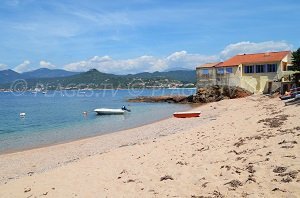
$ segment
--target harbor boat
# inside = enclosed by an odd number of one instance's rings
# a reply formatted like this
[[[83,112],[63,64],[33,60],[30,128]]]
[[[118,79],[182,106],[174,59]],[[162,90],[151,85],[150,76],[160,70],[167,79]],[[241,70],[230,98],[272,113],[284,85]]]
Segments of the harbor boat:
[[[95,112],[99,115],[113,115],[124,114],[125,112],[125,110],[119,109],[115,109],[101,108],[97,108],[99,109],[95,109],[94,112]]]
[[[173,116],[177,118],[185,118],[198,117],[202,114],[201,113],[200,111],[196,111],[192,112],[177,112],[173,113]]]

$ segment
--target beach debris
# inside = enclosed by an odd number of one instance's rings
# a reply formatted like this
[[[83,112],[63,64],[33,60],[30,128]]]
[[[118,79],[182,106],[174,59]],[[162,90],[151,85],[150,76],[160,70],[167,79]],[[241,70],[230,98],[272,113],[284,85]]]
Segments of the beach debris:
[[[184,165],[188,165],[188,163],[186,162],[179,161],[175,164]]]
[[[24,193],[30,192],[31,190],[32,189],[28,187],[24,189]]]
[[[128,172],[124,169],[119,173],[122,174],[126,173]]]
[[[254,171],[254,166],[252,165],[248,165],[246,168],[246,170],[250,173],[255,173],[256,171],[255,169]]]
[[[155,195],[160,194],[153,189],[149,189],[151,190],[148,190],[148,192],[151,192]]]
[[[285,144],[289,143],[293,144],[297,144],[297,141],[288,141],[284,140],[278,143],[280,145],[281,144]]]
[[[162,177],[161,176],[160,181],[169,180],[174,180],[172,176],[168,175],[166,175]]]
[[[287,169],[287,167],[278,166],[274,168],[273,171],[275,173],[282,173],[286,171]]]
[[[287,156],[282,156],[288,158],[296,159],[296,156],[294,155],[285,155]]]
[[[235,143],[234,142],[234,146],[239,147],[245,144],[245,139],[241,138],[239,138],[239,141]]]
[[[28,172],[27,175],[29,176],[31,176],[35,173],[33,172]]]
[[[125,182],[123,183],[128,183],[135,182],[135,180],[133,179],[129,179]]]
[[[221,168],[222,170],[222,168],[226,168],[228,172],[231,168],[231,166],[227,165],[226,166],[222,165]]]
[[[203,188],[206,188],[208,183],[210,182],[206,182],[201,185]]]
[[[47,195],[48,193],[49,192],[45,192],[44,194],[43,192],[43,195]]]
[[[282,179],[281,181],[285,183],[287,183],[292,182],[292,178],[288,176],[287,177]]]
[[[130,145],[128,144],[122,144],[124,145],[120,145],[119,148],[124,147],[126,147]]]
[[[200,152],[204,151],[209,150],[209,146],[205,146],[207,147],[203,147],[201,148],[196,150],[196,151],[200,151]]]
[[[238,161],[244,158],[245,157],[238,157],[234,160],[237,161]]]
[[[277,191],[286,192],[286,190],[283,190],[277,187],[271,190],[273,191]]]
[[[267,154],[266,152],[266,156],[270,155],[271,153],[272,155],[272,152],[268,152]]]
[[[290,149],[290,148],[294,148],[294,146],[292,145],[284,145],[286,146],[281,146],[281,148]]]
[[[256,178],[255,180],[254,175],[249,175],[249,176],[245,183],[249,182],[253,182],[256,183]]]
[[[259,120],[258,123],[263,123],[265,125],[270,127],[271,128],[277,128],[283,125],[284,124],[284,120],[285,122],[289,116],[290,115],[281,114],[283,115],[279,115],[272,118],[268,118]]]
[[[224,198],[225,196],[220,193],[220,192],[216,190],[215,189],[213,193],[209,193],[209,196],[199,195],[200,196],[196,195],[191,195],[191,198]]]
[[[285,177],[283,176],[288,176],[294,179],[296,179],[299,171],[293,170],[295,171],[291,171],[287,173],[281,173],[276,176],[278,176]]]
[[[241,182],[238,180],[231,180],[231,181],[224,184],[225,185],[229,185],[234,188],[236,188],[240,186],[243,186],[242,182]]]
[[[238,152],[236,150],[232,150],[227,153],[232,153],[232,152],[236,154],[237,155],[244,154],[248,152],[245,150]]]

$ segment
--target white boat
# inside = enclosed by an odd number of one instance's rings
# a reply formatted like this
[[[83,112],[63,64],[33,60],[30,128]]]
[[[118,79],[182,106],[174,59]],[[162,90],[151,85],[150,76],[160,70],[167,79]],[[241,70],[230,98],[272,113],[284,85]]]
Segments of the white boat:
[[[26,113],[22,112],[18,115],[20,115],[20,117],[25,117],[26,115]]]
[[[95,109],[94,112],[95,112],[99,115],[109,115],[124,114],[125,112],[125,110],[119,109],[115,109],[101,108],[97,108],[99,109]]]

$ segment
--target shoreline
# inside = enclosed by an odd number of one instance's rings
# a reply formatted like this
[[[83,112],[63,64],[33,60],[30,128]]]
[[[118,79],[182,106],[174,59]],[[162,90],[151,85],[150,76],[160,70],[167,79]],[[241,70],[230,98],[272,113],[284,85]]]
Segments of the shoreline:
[[[109,89],[63,89],[59,90],[53,89],[45,90],[48,91],[58,91],[56,92],[65,91],[104,91],[108,90],[109,91],[114,90],[112,91],[121,90],[143,90],[141,89],[150,90],[167,89],[174,89],[182,90],[187,89],[191,90],[193,89],[197,89],[197,87],[178,88],[160,87],[154,88],[156,87],[148,87],[144,88],[131,88]],[[12,93],[17,92],[19,91],[4,90],[0,90],[0,93]],[[27,90],[24,92],[31,92],[35,90],[33,90]],[[38,93],[42,93],[42,91],[38,91]]]
[[[102,197],[119,197],[125,195],[129,197],[210,197],[249,197],[296,197],[300,195],[300,167],[299,144],[300,140],[299,105],[286,106],[277,98],[270,98],[260,95],[255,95],[244,98],[227,100],[212,103],[199,107],[203,113],[200,118],[182,119],[171,118],[133,129],[60,145],[5,155],[0,156],[0,167],[2,171],[0,178],[0,196],[5,197],[22,197],[46,195],[52,197],[92,197],[96,194]]]
[[[166,124],[164,123],[170,124],[171,123],[175,124],[178,119],[172,116],[168,116],[170,117],[165,118],[135,127],[123,130],[116,131],[94,136],[82,138],[65,142],[40,146],[33,148],[20,150],[18,151],[3,153],[0,154],[0,169],[3,169],[7,164],[6,158],[10,160],[14,157],[13,161],[22,158],[27,158],[24,156],[30,156],[32,152],[42,156],[46,155],[50,157],[53,153],[67,149],[64,155],[59,157],[54,163],[52,162],[50,166],[46,163],[38,170],[32,170],[29,166],[26,171],[20,171],[10,170],[10,173],[6,176],[2,176],[0,173],[0,184],[22,177],[27,175],[28,172],[32,172],[39,173],[43,172],[51,167],[50,169],[56,168],[71,162],[77,161],[80,157],[80,159],[92,156],[101,153],[99,154],[105,153],[117,148],[125,146],[134,145],[150,139],[156,139],[162,136],[166,136],[174,133],[167,130],[167,132],[150,133],[146,132],[146,134],[141,135],[141,138],[134,137],[136,132],[141,131],[147,130],[149,128],[153,128],[154,131],[157,125],[159,129]],[[110,140],[115,138],[115,142],[108,144],[104,148],[98,145],[99,148],[93,150],[87,148],[82,151],[78,151],[81,150],[76,146],[87,147],[93,143],[97,143],[99,141],[106,142],[102,140]],[[188,109],[188,111],[194,110],[205,106],[210,104],[200,104],[194,105],[192,104]],[[178,120],[184,120],[188,122],[193,120],[183,119]],[[181,131],[175,131],[174,134]],[[125,136],[126,140],[122,140]],[[178,127],[180,125],[177,121]]]
[[[163,118],[159,120],[137,126],[132,128],[116,130],[117,131],[110,131],[106,133],[94,135],[89,136],[76,139],[73,139],[59,142],[55,143],[44,144],[42,145],[36,146],[29,148],[19,149],[15,150],[11,150],[3,152],[0,152],[0,159],[2,155],[4,155],[18,153],[29,151],[37,149],[45,148],[55,146],[72,143],[75,142],[86,140],[87,142],[90,138],[91,139],[102,136],[116,133],[124,131],[133,129],[137,129],[144,126],[150,125],[154,123],[166,120],[172,118],[170,117],[166,117],[168,118]],[[190,108],[189,110],[191,110]]]
[[[74,142],[83,140],[87,140],[91,138],[99,137],[100,136],[107,135],[120,132],[138,128],[141,127],[153,124],[159,122],[169,119],[173,117],[173,115],[170,115],[170,116],[154,121],[152,121],[148,123],[141,124],[131,128],[130,127],[128,128],[117,130],[108,131],[108,132],[101,134],[97,134],[79,138],[68,140],[58,142],[54,143],[48,143],[32,147],[28,148],[19,149],[15,149],[2,152],[0,152],[0,157],[3,155],[11,154],[26,151],[28,151],[41,148],[54,146],[58,145],[71,143]],[[190,111],[206,104],[187,104],[185,105],[189,105],[186,111]],[[180,105],[182,104],[177,104]]]

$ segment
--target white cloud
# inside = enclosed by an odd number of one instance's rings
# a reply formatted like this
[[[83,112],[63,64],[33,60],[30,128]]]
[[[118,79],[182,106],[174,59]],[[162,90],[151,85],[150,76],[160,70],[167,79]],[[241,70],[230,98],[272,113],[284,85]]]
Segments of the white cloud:
[[[29,60],[25,60],[25,61],[14,68],[13,70],[20,73],[30,71],[30,66],[29,68],[30,62]]]
[[[291,50],[293,49],[293,46],[290,44],[284,41],[269,41],[257,43],[246,41],[242,41],[244,42],[240,42],[226,46],[224,50],[220,53],[220,57],[223,59],[226,59],[238,54],[251,53],[270,52],[274,51]]]
[[[5,64],[1,64],[0,62],[0,71],[3,70],[7,69],[7,65]]]
[[[95,56],[87,60],[71,63],[64,66],[64,69],[72,71],[86,71],[90,69],[94,68],[102,72],[109,73],[122,74],[143,72],[148,71],[146,72],[162,71],[178,67],[182,68],[195,69],[196,66],[209,62],[221,61],[229,58],[237,54],[265,52],[287,50],[292,50],[293,46],[285,41],[269,41],[257,43],[246,41],[228,45],[219,53],[214,55],[192,54],[185,51],[181,51],[175,52],[165,57],[158,57],[150,56],[146,55],[131,59],[120,60],[116,60],[108,56]]]
[[[191,69],[195,69],[195,67],[201,64],[205,64],[203,63],[218,61],[219,59],[219,57],[215,55],[207,56],[209,55],[194,54],[190,54],[185,51],[179,51],[181,52],[176,52],[170,55],[166,58],[167,62],[168,68],[179,67],[187,68]]]
[[[47,68],[51,69],[55,68],[55,64],[54,66],[52,63],[42,60],[40,62],[40,67],[45,68]]]
[[[185,50],[180,52],[176,52],[166,57],[160,58],[155,57],[146,55],[131,59],[121,60],[116,60],[108,56],[101,56],[103,57],[96,56],[84,61],[74,62],[76,63],[71,63],[65,66],[64,69],[74,71],[85,71],[90,69],[95,68],[102,72],[108,73],[125,74],[129,73],[146,72],[162,71],[170,68],[177,67],[182,67],[192,69],[194,69],[196,65],[217,60],[217,56],[207,56],[196,54],[188,54]]]

